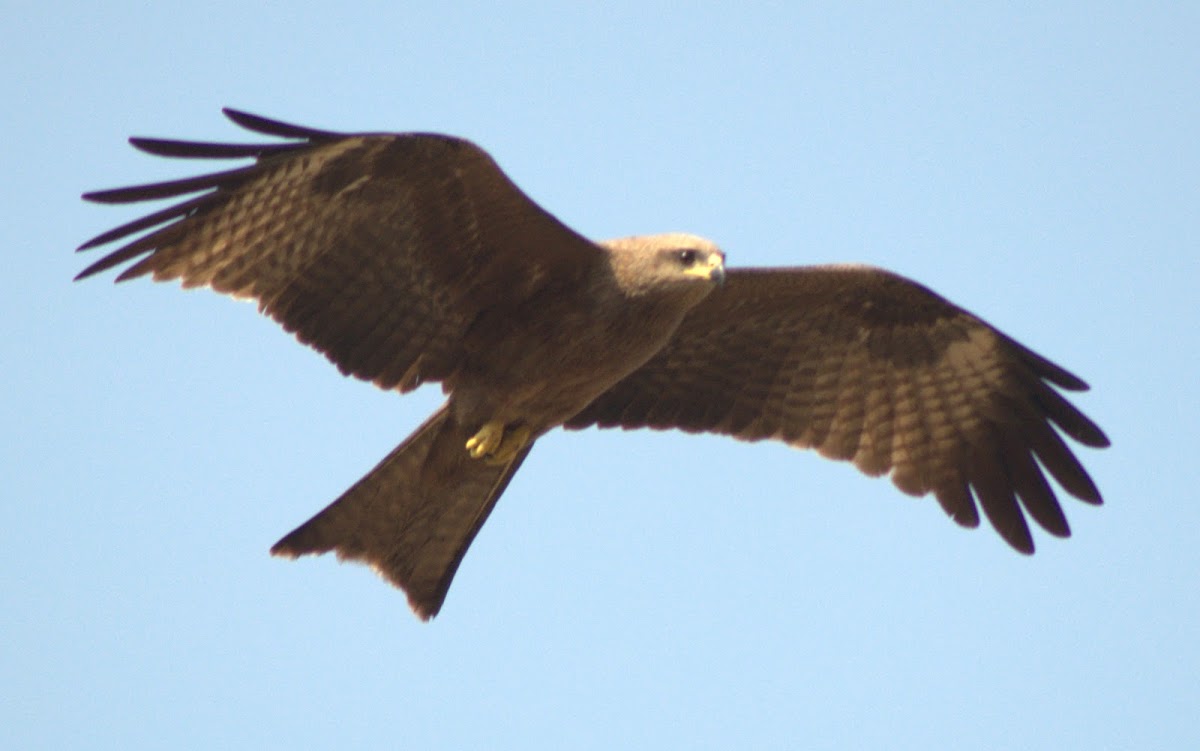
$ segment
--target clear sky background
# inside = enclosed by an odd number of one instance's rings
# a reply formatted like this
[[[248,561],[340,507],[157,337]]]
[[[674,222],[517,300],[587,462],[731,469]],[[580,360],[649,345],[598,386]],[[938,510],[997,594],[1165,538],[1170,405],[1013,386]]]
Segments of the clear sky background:
[[[1200,748],[1200,491],[1197,374],[1200,363],[1200,7],[1193,3],[955,4],[757,3],[735,10],[700,4],[517,5],[277,3],[238,3],[7,3],[0,7],[2,218],[0,225],[0,499],[0,748],[67,748]],[[918,279],[1090,381],[1094,390],[1074,400],[1109,432],[1114,448],[1079,453],[1107,498],[1099,509],[1065,498],[1073,539],[1036,534],[1037,556],[1017,556],[989,529],[961,531],[935,505],[804,451],[679,434],[554,433],[539,444],[469,552],[440,617],[425,625],[369,570],[325,557],[293,563],[268,557],[268,547],[362,476],[440,402],[434,388],[401,398],[345,378],[244,304],[167,285],[69,281],[87,262],[71,249],[141,210],[84,205],[79,192],[192,174],[197,165],[140,156],[123,142],[130,135],[245,140],[217,111],[223,104],[333,130],[440,130],[476,139],[541,204],[592,238],[686,229],[717,240],[734,266],[861,261]]]

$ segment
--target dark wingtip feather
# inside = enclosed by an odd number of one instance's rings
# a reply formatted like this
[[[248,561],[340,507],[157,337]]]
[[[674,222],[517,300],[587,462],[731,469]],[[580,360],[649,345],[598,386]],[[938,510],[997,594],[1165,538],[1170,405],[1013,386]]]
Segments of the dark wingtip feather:
[[[82,280],[105,271],[140,255],[150,252],[150,249],[144,241],[147,238],[142,238],[111,253],[101,258],[87,267],[74,277],[74,281]],[[116,277],[118,282],[144,275],[150,270],[139,263]]]
[[[1041,380],[1031,380],[1029,384],[1030,396],[1041,413],[1075,441],[1092,448],[1105,448],[1110,445],[1110,441],[1100,427],[1054,389]]]
[[[256,164],[244,167],[177,180],[83,193],[84,200],[100,203],[111,204],[132,203],[174,197],[211,189],[227,189],[235,187],[259,173]]]
[[[118,188],[86,192],[82,194],[81,198],[86,201],[95,203],[114,204],[128,202],[130,201],[121,197],[130,189],[126,188]]]
[[[102,258],[86,267],[73,278],[73,281],[80,281],[100,273],[119,264],[126,259],[122,258],[115,258],[113,254]]]
[[[1007,344],[1015,349],[1023,359],[1039,377],[1069,391],[1086,391],[1091,388],[1085,381],[1074,374],[1009,337],[1002,335]]]
[[[1097,486],[1054,428],[1046,423],[1029,425],[1030,432],[1026,436],[1035,455],[1043,467],[1047,470],[1057,483],[1077,499],[1093,505],[1102,505],[1102,498]]]
[[[146,216],[134,220],[102,233],[85,242],[77,248],[76,252],[85,251],[134,234],[142,230],[177,219],[185,217],[194,211],[198,210],[215,199],[216,193],[209,192],[187,200]]]
[[[258,158],[272,154],[297,149],[299,145],[290,143],[272,144],[238,144],[188,141],[140,137],[133,137],[128,140],[134,148],[153,155],[174,158],[226,159],[247,158]]]
[[[224,107],[221,112],[234,123],[248,130],[264,134],[287,138],[311,140],[325,140],[338,138],[344,135],[340,133],[291,124],[267,118],[232,108]]]
[[[980,523],[978,510],[968,487],[963,481],[961,476],[955,475],[934,488],[935,498],[946,514],[957,524],[965,528],[972,529],[977,528]]]

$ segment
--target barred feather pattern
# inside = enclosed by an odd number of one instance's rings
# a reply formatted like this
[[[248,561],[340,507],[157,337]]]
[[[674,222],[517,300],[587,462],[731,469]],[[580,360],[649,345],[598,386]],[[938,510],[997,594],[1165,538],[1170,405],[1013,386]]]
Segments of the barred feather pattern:
[[[851,462],[869,476],[890,473],[895,486],[912,496],[933,493],[944,510],[959,524],[973,528],[979,524],[978,504],[1003,538],[1019,551],[1033,552],[1033,543],[1022,509],[1053,536],[1068,536],[1070,529],[1042,467],[1070,494],[1088,503],[1101,503],[1100,492],[1054,428],[1087,446],[1100,447],[1109,443],[1101,430],[1055,391],[1052,385],[1071,390],[1086,389],[1085,383],[920,285],[886,271],[859,266],[731,270],[726,286],[692,310],[665,349],[567,423],[565,428],[606,427],[669,429],[718,433],[749,441],[772,439],[817,451],[829,458]]]

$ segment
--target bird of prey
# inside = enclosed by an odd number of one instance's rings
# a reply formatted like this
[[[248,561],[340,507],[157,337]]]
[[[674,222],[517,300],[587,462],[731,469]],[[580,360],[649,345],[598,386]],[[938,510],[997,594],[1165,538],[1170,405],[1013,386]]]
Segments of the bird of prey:
[[[320,351],[344,373],[402,393],[436,381],[449,397],[443,406],[340,498],[275,544],[271,553],[289,557],[335,551],[340,558],[363,561],[403,591],[422,620],[436,616],[468,547],[537,440],[556,427],[646,428],[718,433],[749,441],[774,439],[852,463],[868,475],[889,475],[903,493],[933,496],[958,525],[976,527],[982,512],[1007,543],[1026,554],[1034,548],[1026,516],[1056,537],[1070,536],[1068,524],[1045,472],[1076,499],[1099,505],[1101,494],[1059,433],[1091,448],[1109,445],[1103,432],[1058,392],[1086,390],[1085,382],[912,280],[877,268],[853,265],[727,269],[719,247],[690,234],[663,234],[592,243],[527,198],[481,147],[441,134],[341,133],[293,125],[229,109],[224,113],[242,128],[284,140],[267,143],[207,143],[133,137],[131,145],[150,154],[191,159],[254,159],[250,165],[174,181],[88,193],[87,200],[114,205],[177,197],[184,200],[95,237],[79,250],[125,242],[78,274],[80,279],[129,262],[118,281],[146,275],[250,299],[300,341]]]

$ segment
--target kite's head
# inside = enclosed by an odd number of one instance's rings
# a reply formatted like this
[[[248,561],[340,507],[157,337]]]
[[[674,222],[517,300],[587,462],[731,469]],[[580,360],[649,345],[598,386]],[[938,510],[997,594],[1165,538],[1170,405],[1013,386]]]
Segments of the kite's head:
[[[697,236],[683,233],[671,233],[661,235],[641,236],[609,241],[602,244],[612,253],[614,271],[626,293],[631,295],[652,294],[684,297],[687,304],[694,304],[725,281],[724,254],[714,243]]]

